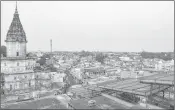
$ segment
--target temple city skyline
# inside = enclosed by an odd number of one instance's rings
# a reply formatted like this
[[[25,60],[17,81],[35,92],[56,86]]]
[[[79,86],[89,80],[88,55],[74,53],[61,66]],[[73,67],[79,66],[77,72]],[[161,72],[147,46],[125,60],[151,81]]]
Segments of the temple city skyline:
[[[50,51],[50,39],[52,39],[52,47],[53,51],[79,51],[83,50],[90,51],[113,51],[120,52],[124,51],[133,52],[139,52],[143,50],[153,52],[172,52],[174,49],[174,1],[139,1],[124,2],[118,1],[92,1],[35,1],[18,1],[18,10],[21,22],[25,30],[28,41],[29,41],[27,45],[28,51],[35,51],[39,50],[44,51]],[[15,1],[2,1],[1,4],[1,45],[5,45],[5,40],[8,29],[13,17],[15,6]]]

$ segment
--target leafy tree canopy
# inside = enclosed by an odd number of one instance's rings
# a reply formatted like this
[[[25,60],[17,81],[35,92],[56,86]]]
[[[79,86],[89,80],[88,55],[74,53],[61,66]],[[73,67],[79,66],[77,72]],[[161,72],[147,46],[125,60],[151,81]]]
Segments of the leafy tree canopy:
[[[100,63],[104,64],[104,60],[107,56],[101,53],[96,54],[96,58],[95,56],[96,61],[100,62]]]
[[[165,60],[165,61],[174,59],[174,53],[172,52],[158,52],[160,53],[156,52],[158,53],[148,52],[142,52],[141,54],[142,58],[148,58],[152,59],[156,58]]]
[[[1,50],[0,48],[1,53],[5,58],[6,56],[6,46],[1,46]]]

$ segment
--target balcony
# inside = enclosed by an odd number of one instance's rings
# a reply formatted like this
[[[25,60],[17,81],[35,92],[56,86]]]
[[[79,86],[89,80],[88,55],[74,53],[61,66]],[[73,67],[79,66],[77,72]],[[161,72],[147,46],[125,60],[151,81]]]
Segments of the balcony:
[[[18,94],[22,94],[29,93],[35,90],[35,86],[31,86],[33,87],[29,87],[21,89],[14,89],[12,90],[4,88],[4,91],[5,95],[12,95],[16,94],[16,95]]]
[[[17,78],[15,79],[3,80],[7,83],[20,82],[25,82],[35,80],[33,77],[29,77],[27,78]]]

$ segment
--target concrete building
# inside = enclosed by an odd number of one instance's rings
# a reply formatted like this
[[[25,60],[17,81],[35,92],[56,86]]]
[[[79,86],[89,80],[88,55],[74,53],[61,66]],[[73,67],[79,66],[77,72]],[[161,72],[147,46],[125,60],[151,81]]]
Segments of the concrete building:
[[[158,70],[162,70],[163,69],[163,65],[164,65],[162,61],[160,61],[155,64],[155,69]]]
[[[128,57],[120,57],[119,56],[120,60],[124,61],[128,61],[132,60]]]
[[[71,74],[72,74],[74,78],[75,76],[75,79],[82,79],[83,77],[82,69],[80,68],[75,68],[71,70]]]
[[[20,21],[18,11],[16,5],[16,9],[9,29],[7,33],[5,43],[6,41],[7,53],[7,57],[2,57],[1,60],[1,73],[4,73],[4,78],[5,82],[4,87],[4,93],[7,94],[14,94],[14,92],[17,94],[22,94],[27,91],[29,93],[31,89],[34,89],[35,84],[33,68],[35,65],[35,59],[30,57],[26,57],[26,51],[27,53],[26,46],[27,42],[26,35],[23,29],[23,27]]]
[[[53,82],[58,82],[62,83],[66,81],[65,80],[66,74],[63,72],[50,72],[51,76],[52,83]]]

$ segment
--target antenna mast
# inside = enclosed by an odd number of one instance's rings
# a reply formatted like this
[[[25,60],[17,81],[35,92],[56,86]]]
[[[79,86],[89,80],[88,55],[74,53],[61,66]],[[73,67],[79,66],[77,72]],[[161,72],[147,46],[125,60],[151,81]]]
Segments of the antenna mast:
[[[50,41],[50,50],[52,54],[52,38]]]

